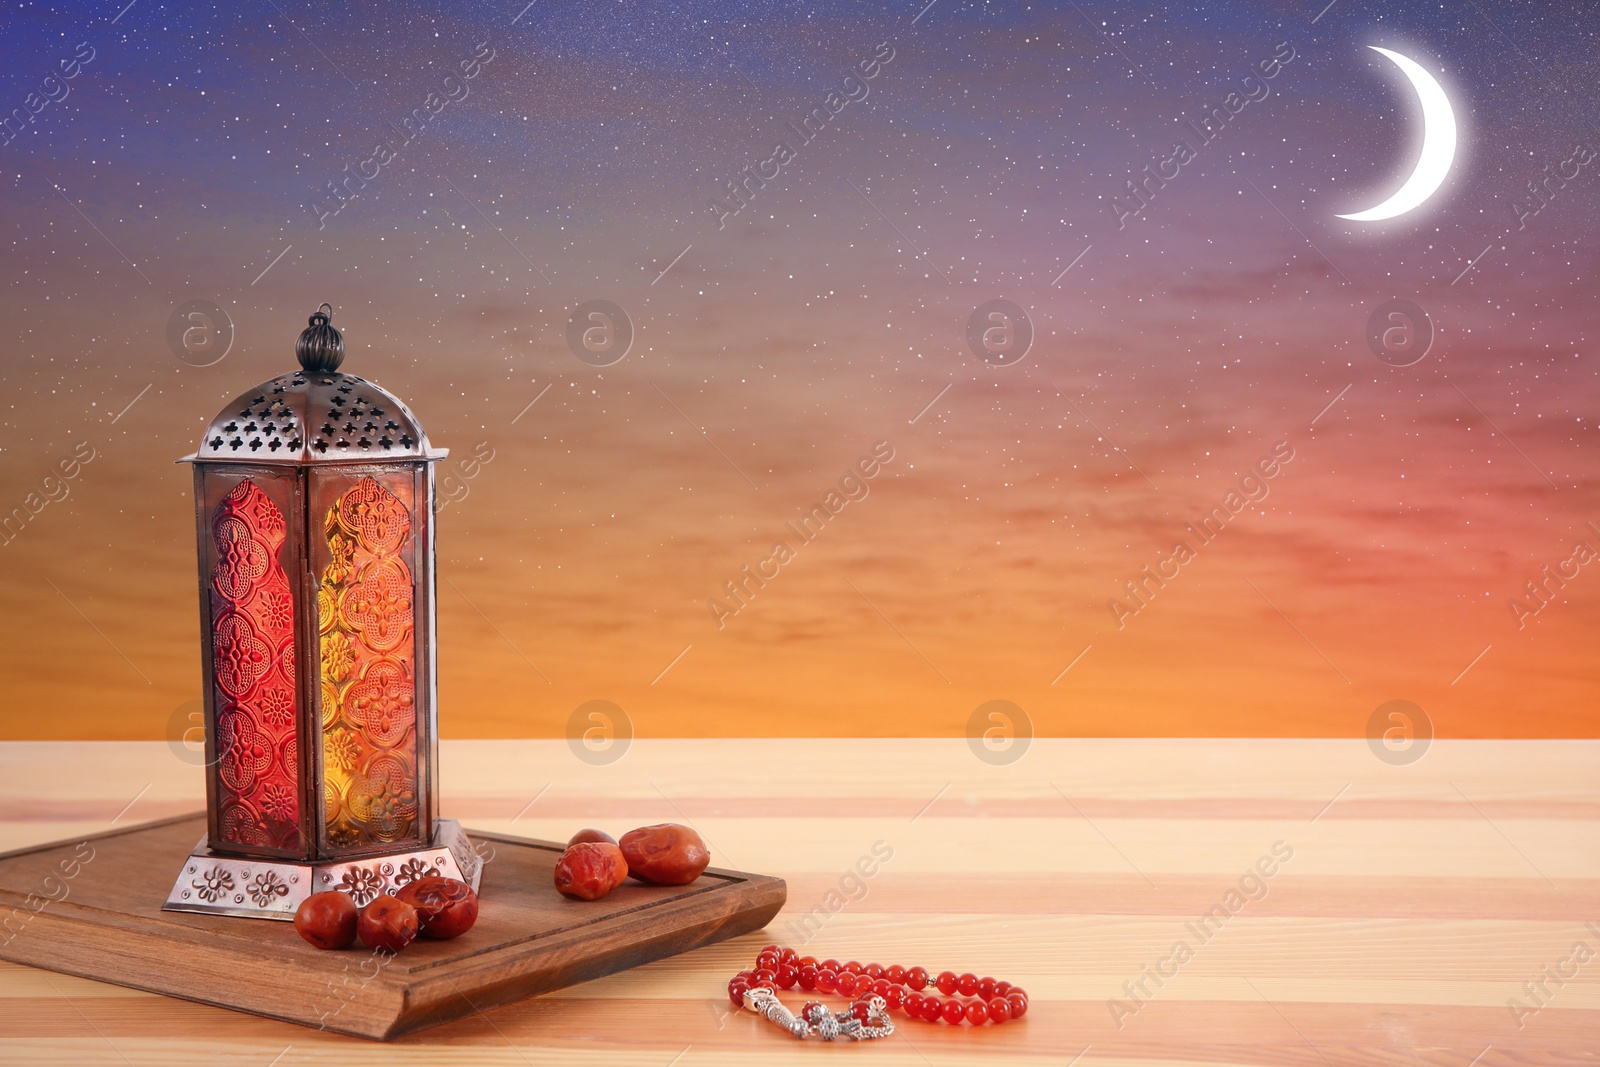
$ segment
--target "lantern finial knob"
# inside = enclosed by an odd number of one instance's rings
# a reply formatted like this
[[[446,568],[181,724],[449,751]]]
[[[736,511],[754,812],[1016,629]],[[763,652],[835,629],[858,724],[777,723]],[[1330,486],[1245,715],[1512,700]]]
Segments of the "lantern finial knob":
[[[331,325],[332,305],[325,302],[309,317],[309,323],[296,342],[295,351],[300,364],[307,372],[326,373],[337,370],[344,357],[343,339],[338,329]]]

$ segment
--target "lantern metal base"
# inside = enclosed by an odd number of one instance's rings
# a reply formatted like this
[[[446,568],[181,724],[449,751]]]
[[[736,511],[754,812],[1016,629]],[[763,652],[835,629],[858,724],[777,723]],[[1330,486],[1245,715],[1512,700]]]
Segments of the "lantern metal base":
[[[186,860],[162,910],[286,921],[292,921],[300,903],[313,893],[332,890],[348,893],[359,907],[383,893],[391,894],[417,878],[438,875],[462,880],[478,891],[483,863],[458,822],[441,818],[436,824],[432,847],[334,863],[312,864],[245,858],[213,852],[204,838]]]

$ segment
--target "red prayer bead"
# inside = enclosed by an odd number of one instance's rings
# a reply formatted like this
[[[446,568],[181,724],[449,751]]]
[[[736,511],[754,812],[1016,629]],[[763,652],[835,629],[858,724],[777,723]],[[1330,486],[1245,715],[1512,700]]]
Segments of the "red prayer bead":
[[[809,1017],[813,1009],[822,1007],[821,1003],[814,1001],[807,1001],[802,1007],[799,1017],[803,1020],[809,1021]]]
[[[972,1025],[997,1024],[1022,1017],[1028,1010],[1027,992],[1011,983],[974,974],[945,971],[932,979],[925,968],[852,961],[842,964],[831,958],[818,962],[814,956],[801,956],[793,949],[770,945],[763,948],[753,969],[739,971],[728,985],[729,1000],[736,1006],[743,1006],[744,995],[750,991],[799,988],[852,997],[849,1013],[864,1022],[871,1013],[870,999],[879,997],[889,1010],[904,1010],[908,1017],[956,1025],[964,1021]],[[810,1000],[799,1012],[802,1019],[822,1005]],[[931,993],[935,987],[947,1000]]]

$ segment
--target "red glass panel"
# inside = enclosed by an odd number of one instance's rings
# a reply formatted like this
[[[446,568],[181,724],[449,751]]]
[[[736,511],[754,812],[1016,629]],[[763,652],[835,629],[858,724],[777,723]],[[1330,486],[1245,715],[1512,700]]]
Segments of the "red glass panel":
[[[288,849],[300,848],[293,606],[289,583],[278,556],[287,531],[282,511],[249,479],[241,481],[216,508],[210,525],[216,551],[210,589],[213,677],[215,686],[217,775],[220,832],[223,842]]]
[[[370,477],[362,477],[329,506],[323,526],[328,552],[319,590],[319,630],[323,708],[324,832],[329,849],[343,851],[420,839],[419,806],[414,574],[407,561],[412,552],[412,518],[405,502]]]

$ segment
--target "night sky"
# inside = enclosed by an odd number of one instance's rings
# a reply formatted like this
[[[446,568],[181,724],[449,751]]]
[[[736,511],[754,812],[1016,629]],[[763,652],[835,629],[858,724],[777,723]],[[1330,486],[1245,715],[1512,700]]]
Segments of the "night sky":
[[[157,738],[200,688],[193,503],[185,456],[223,403],[294,365],[293,340],[320,301],[330,302],[349,349],[344,367],[404,397],[451,459],[440,469],[440,719],[443,736],[560,736],[580,703],[613,700],[641,735],[961,735],[980,703],[1015,701],[1039,734],[1359,737],[1386,700],[1415,701],[1441,736],[1593,736],[1600,699],[1600,507],[1596,498],[1596,30],[1584,3],[1032,4],[294,4],[272,0],[196,7],[136,3],[8,6],[3,16],[0,315],[6,335],[0,453],[0,707],[2,736]],[[1417,163],[1423,128],[1417,93],[1373,44],[1411,57],[1445,88],[1460,132],[1450,176],[1423,206],[1385,223],[1338,219],[1386,199]],[[568,315],[593,299],[623,308],[635,336],[624,358],[596,367],[568,348]],[[1421,359],[1380,358],[1366,339],[1372,310],[1395,298],[1422,308],[1435,336]],[[978,358],[968,318],[995,299],[1024,309],[1034,340],[1023,358]],[[212,301],[234,324],[227,353],[169,345],[168,320],[187,301]],[[809,541],[790,527],[817,504],[830,518]],[[1218,534],[1189,528],[1219,507]]]

